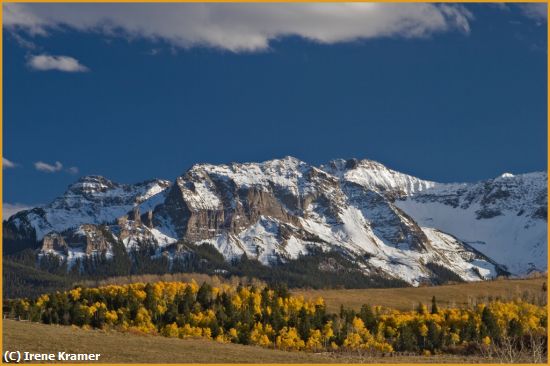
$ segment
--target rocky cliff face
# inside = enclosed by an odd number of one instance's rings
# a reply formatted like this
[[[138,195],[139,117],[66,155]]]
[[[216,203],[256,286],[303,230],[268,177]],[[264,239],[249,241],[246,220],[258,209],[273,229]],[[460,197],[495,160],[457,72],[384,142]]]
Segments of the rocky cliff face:
[[[41,250],[44,252],[54,252],[61,253],[67,256],[68,252],[68,247],[66,242],[64,238],[61,234],[55,232],[51,232],[45,236],[42,241],[42,246]]]
[[[391,170],[379,163],[367,160],[336,160],[317,168],[291,157],[261,163],[219,165],[201,164],[195,165],[173,183],[157,180],[134,185],[120,185],[101,177],[84,177],[49,206],[19,213],[4,224],[4,230],[23,238],[34,234],[34,241],[41,241],[41,252],[61,255],[68,260],[101,252],[110,253],[113,240],[120,240],[128,250],[148,246],[172,259],[182,251],[168,251],[177,241],[197,244],[210,243],[228,260],[246,256],[270,265],[292,260],[315,250],[336,251],[355,262],[365,274],[374,273],[416,284],[434,278],[434,265],[442,267],[467,281],[491,278],[504,269],[503,264],[519,275],[533,269],[546,270],[545,246],[535,245],[538,257],[533,266],[521,261],[515,265],[515,257],[495,259],[486,248],[520,245],[531,248],[533,241],[517,242],[519,238],[495,241],[474,230],[466,235],[450,223],[460,216],[466,229],[481,221],[495,233],[505,230],[516,217],[524,226],[521,232],[537,238],[537,244],[546,239],[546,173],[515,177],[501,177],[490,181],[472,184],[443,184],[426,181]],[[473,239],[479,235],[491,244],[477,245]],[[494,218],[507,217],[504,222]]]

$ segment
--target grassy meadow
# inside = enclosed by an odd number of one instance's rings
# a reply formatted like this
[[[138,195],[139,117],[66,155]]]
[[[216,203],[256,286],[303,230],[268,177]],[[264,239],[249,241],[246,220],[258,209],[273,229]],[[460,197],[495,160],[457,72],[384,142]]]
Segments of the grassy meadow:
[[[322,353],[292,352],[235,344],[226,344],[200,339],[177,339],[158,336],[141,335],[114,331],[86,330],[70,326],[48,325],[23,321],[3,320],[3,350],[21,350],[44,353],[63,351],[74,353],[101,353],[99,362],[112,363],[267,363],[400,363],[413,362],[422,364],[431,363],[475,363],[492,361],[478,357],[452,356],[453,355],[428,356],[362,357],[358,355]]]
[[[547,279],[546,277],[523,279],[501,279],[490,281],[437,286],[376,289],[329,289],[325,290],[295,289],[291,291],[295,295],[301,295],[307,299],[324,298],[328,311],[337,312],[342,304],[347,307],[357,310],[364,304],[377,305],[393,308],[404,311],[411,310],[417,307],[420,302],[427,304],[431,303],[432,295],[436,297],[438,305],[444,307],[461,307],[476,302],[485,302],[498,297],[504,300],[512,300],[519,297],[529,301],[535,300],[535,302],[546,300],[547,295],[542,288]]]

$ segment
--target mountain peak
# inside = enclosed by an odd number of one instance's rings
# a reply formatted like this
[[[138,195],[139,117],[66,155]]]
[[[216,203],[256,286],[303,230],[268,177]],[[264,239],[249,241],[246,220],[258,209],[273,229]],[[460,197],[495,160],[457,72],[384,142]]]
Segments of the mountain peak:
[[[396,194],[400,196],[412,194],[436,186],[437,183],[425,180],[419,178],[395,171],[376,161],[367,159],[353,159],[336,159],[331,161],[326,165],[322,165],[321,168],[333,175],[347,181],[353,182],[373,190],[386,193],[392,196]]]
[[[193,175],[212,174],[235,176],[235,175],[246,176],[249,178],[259,177],[265,175],[285,174],[291,171],[299,171],[305,167],[311,167],[308,164],[292,156],[286,156],[279,159],[274,159],[261,162],[233,162],[226,164],[218,164],[202,163],[194,164],[184,175]]]
[[[509,178],[513,178],[515,177],[512,173],[506,172],[502,174],[497,178],[500,178],[505,179]]]
[[[88,175],[80,178],[76,182],[69,186],[68,192],[75,194],[93,194],[106,191],[117,187],[118,184],[102,176],[98,175]]]
[[[296,164],[300,164],[304,163],[303,161],[295,157],[288,155],[282,158],[278,159],[274,159],[267,161],[277,161],[287,163]]]
[[[106,181],[110,181],[109,179],[103,176],[99,175],[86,175],[81,177],[80,177],[77,182],[87,182]]]

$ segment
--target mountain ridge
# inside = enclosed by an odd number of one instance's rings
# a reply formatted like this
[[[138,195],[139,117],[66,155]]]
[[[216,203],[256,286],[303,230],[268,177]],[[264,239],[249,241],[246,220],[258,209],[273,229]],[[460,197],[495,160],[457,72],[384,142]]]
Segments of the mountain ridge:
[[[152,180],[132,185],[122,185],[99,176],[84,176],[48,206],[17,213],[4,222],[4,233],[13,248],[24,242],[39,251],[40,255],[53,254],[73,264],[77,259],[103,252],[108,256],[112,255],[112,244],[106,239],[96,239],[103,235],[98,228],[101,224],[129,251],[144,245],[153,248],[153,256],[166,258],[169,263],[187,255],[178,243],[210,244],[229,261],[245,255],[268,265],[294,260],[316,248],[326,252],[336,251],[350,258],[366,275],[378,273],[416,285],[435,278],[434,266],[441,266],[466,281],[487,279],[508,271],[519,276],[534,270],[543,271],[547,268],[544,243],[546,239],[547,173],[541,172],[518,175],[505,174],[493,179],[474,183],[439,183],[425,180],[392,170],[380,163],[365,159],[336,159],[317,167],[291,156],[259,163],[195,164],[174,181]],[[504,230],[514,221],[523,224],[509,235],[517,237],[487,244],[487,235]],[[450,225],[454,217],[483,228],[483,244],[476,244],[475,233],[464,233],[468,225]],[[516,262],[498,255],[498,251],[509,254],[515,245],[527,253]],[[433,212],[446,212],[444,219]],[[525,239],[528,243],[515,243]]]

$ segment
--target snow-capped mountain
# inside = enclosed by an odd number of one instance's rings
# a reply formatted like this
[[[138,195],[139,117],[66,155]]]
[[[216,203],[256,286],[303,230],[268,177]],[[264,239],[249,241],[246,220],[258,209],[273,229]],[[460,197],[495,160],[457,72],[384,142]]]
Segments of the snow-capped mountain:
[[[379,191],[410,216],[421,226],[436,228],[453,236],[506,267],[510,273],[521,275],[534,271],[545,271],[547,267],[547,172],[538,172],[514,176],[507,172],[494,179],[473,183],[444,184],[424,180],[394,171],[377,162],[351,159],[351,160],[336,160],[328,164],[324,169],[345,180],[355,182],[367,188]]]
[[[409,196],[396,202],[397,206],[409,214],[422,226],[435,227],[454,236],[498,262],[506,266],[511,273],[524,274],[534,270],[543,271],[547,269],[547,173],[540,172],[514,176],[506,173],[497,178],[472,184],[440,184],[430,189]]]
[[[444,184],[427,181],[394,171],[377,162],[366,160],[334,160],[318,168],[291,157],[260,163],[236,163],[225,165],[196,164],[173,183],[157,180],[134,185],[119,185],[101,177],[84,177],[50,205],[16,214],[4,223],[4,235],[15,243],[36,242],[42,254],[53,253],[69,261],[101,252],[111,255],[112,240],[119,240],[129,251],[145,245],[155,249],[155,256],[163,255],[170,259],[176,258],[181,251],[174,250],[174,243],[212,244],[228,261],[245,256],[269,265],[290,261],[317,249],[327,252],[336,251],[358,265],[365,274],[375,274],[403,280],[414,285],[435,279],[442,268],[467,281],[486,279],[507,271],[520,275],[532,270],[546,270],[546,239],[547,173],[536,173],[515,177],[508,175],[484,182],[469,184]]]
[[[136,205],[157,200],[162,200],[163,194],[171,184],[168,180],[153,180],[131,185],[115,183],[101,176],[85,176],[70,186],[65,193],[48,205],[17,213],[9,218],[3,225],[4,235],[4,240],[8,241],[8,248],[12,251],[18,249],[17,246],[9,245],[11,240],[24,247],[31,247],[33,243],[42,241],[45,235],[52,232],[62,232],[68,229],[74,229],[81,225],[90,224],[98,225],[104,223],[112,222],[132,210]]]

